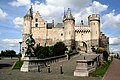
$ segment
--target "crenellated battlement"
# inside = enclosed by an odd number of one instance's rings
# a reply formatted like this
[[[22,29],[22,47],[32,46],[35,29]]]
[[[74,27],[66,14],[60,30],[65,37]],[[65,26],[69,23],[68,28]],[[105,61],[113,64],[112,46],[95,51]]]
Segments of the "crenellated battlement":
[[[100,15],[98,14],[93,14],[89,16],[88,15],[88,20],[91,21],[96,21],[94,20],[99,21],[100,21]]]
[[[91,31],[89,30],[75,30],[76,33],[89,33]]]

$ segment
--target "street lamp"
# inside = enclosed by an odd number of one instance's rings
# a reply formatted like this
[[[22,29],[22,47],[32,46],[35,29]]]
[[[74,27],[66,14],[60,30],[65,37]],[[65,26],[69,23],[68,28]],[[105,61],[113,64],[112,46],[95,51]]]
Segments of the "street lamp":
[[[20,51],[18,55],[19,61],[19,70],[20,68],[20,63],[21,51],[21,46],[22,42],[19,42],[20,46]]]
[[[19,42],[20,46],[20,54],[21,52],[21,46],[22,42]]]

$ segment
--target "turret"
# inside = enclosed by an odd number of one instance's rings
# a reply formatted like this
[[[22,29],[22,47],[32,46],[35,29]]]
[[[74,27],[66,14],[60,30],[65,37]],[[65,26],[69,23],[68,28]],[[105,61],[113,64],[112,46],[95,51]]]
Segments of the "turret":
[[[91,40],[91,46],[98,47],[99,47],[99,43],[100,35],[100,16],[97,14],[93,14],[89,16],[88,19],[88,24],[90,25],[91,31],[91,38],[92,42]]]
[[[75,46],[75,35],[74,31],[75,23],[75,18],[72,16],[70,8],[68,8],[67,12],[64,16],[63,20],[64,26],[64,41],[66,45],[68,48],[68,50],[70,50],[74,48]]]
[[[24,17],[24,27],[23,31],[24,29],[23,34],[29,35],[30,33],[31,35],[31,29],[33,16],[32,10],[33,12],[32,7],[31,5],[31,7],[28,11]]]

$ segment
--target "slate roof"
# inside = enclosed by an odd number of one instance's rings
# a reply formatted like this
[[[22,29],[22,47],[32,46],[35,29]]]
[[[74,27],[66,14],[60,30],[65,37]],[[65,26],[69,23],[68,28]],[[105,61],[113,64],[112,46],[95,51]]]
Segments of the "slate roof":
[[[47,23],[47,29],[52,29],[52,23]]]
[[[59,28],[63,28],[63,23],[56,23],[58,24],[54,27]]]

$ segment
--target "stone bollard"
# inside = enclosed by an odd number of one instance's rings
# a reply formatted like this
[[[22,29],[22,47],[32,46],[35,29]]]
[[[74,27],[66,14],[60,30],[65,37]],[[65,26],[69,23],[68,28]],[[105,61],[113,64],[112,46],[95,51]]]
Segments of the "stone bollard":
[[[38,64],[38,72],[42,71],[40,69],[40,64]]]
[[[63,74],[62,65],[60,65],[60,74]]]
[[[48,73],[52,72],[50,70],[50,65],[48,65]]]

